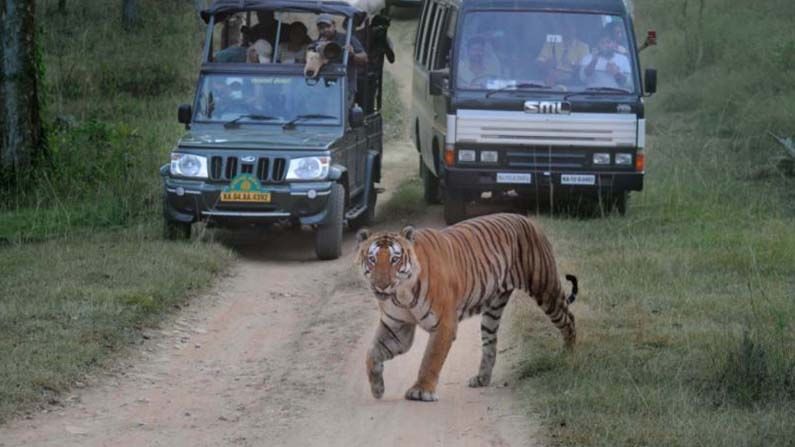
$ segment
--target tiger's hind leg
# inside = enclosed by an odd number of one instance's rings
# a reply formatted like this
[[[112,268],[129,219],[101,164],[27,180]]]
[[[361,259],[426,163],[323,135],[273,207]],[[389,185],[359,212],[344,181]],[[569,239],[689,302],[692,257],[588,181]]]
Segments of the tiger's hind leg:
[[[382,319],[379,324],[372,346],[368,352],[366,360],[366,367],[373,397],[379,399],[383,396],[384,390],[383,371],[384,367],[383,362],[391,359],[409,350],[413,342],[416,326],[408,322],[400,324],[392,320],[386,321]]]
[[[490,302],[483,313],[481,319],[482,357],[478,374],[470,379],[468,385],[471,387],[483,387],[489,385],[491,378],[492,371],[496,361],[497,351],[497,333],[499,329],[501,316],[510,298],[512,292],[509,291],[502,294]]]

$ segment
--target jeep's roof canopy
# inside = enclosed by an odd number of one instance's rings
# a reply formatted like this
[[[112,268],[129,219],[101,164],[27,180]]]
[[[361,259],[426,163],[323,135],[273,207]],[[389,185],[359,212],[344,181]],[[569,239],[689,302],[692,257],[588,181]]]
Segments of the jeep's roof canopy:
[[[231,15],[239,12],[258,11],[286,11],[316,13],[325,13],[353,18],[356,25],[360,24],[366,16],[366,12],[354,7],[348,3],[342,1],[298,0],[215,0],[209,7],[201,12],[201,17],[207,24],[213,14],[216,18],[216,22],[221,22]]]

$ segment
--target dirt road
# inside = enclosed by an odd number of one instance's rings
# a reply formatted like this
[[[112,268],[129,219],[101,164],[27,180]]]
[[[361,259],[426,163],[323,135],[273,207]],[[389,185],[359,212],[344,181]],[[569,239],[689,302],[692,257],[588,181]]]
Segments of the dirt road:
[[[237,251],[240,259],[229,276],[222,278],[211,292],[197,299],[158,330],[147,333],[140,347],[106,374],[64,399],[66,404],[0,428],[0,446],[207,446],[230,445],[255,446],[402,446],[425,445],[464,446],[534,446],[535,429],[526,413],[512,400],[511,373],[516,342],[503,335],[499,343],[500,352],[492,386],[478,390],[466,387],[467,379],[476,373],[480,357],[479,320],[464,322],[442,373],[438,403],[419,403],[403,400],[403,393],[414,382],[427,337],[420,331],[411,352],[385,364],[386,393],[382,401],[371,398],[363,361],[377,323],[377,306],[352,266],[353,234],[347,234],[343,258],[334,262],[316,262],[309,233],[286,234],[226,236],[223,241]],[[387,147],[384,172],[388,192],[408,173],[416,170],[416,154],[409,141],[398,141]],[[399,54],[401,63],[390,68],[401,83],[408,102],[411,73],[410,54]],[[394,30],[404,49],[411,43],[413,22],[395,22]],[[441,213],[437,206],[420,225],[442,226]],[[508,316],[501,334],[510,332]],[[384,223],[381,228],[394,227],[394,223]]]

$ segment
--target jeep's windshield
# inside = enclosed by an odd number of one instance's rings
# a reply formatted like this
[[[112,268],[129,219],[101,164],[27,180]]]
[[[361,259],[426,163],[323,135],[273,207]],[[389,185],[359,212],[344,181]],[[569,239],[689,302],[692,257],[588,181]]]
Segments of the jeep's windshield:
[[[303,76],[283,75],[248,75],[209,74],[202,77],[196,107],[194,122],[210,122],[227,123],[237,119],[236,123],[250,125],[280,125],[293,119],[297,116],[309,116],[300,123],[311,125],[339,125],[341,121],[341,100],[342,90],[338,84],[340,81],[328,78],[308,83]],[[255,119],[263,116],[269,119]]]
[[[511,89],[512,85],[543,85],[539,90],[577,92],[591,88],[593,92],[601,88],[621,89],[633,93],[637,91],[633,50],[627,38],[628,28],[620,16],[542,11],[473,11],[464,16],[457,55],[456,85],[459,89],[492,91],[503,89],[499,94],[512,94],[533,89]]]

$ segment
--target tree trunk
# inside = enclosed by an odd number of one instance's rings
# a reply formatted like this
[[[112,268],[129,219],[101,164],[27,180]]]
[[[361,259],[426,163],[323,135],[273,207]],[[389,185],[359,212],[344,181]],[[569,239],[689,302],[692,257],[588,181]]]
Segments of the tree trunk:
[[[66,11],[66,0],[59,0],[58,3],[58,12],[61,13],[65,13]]]
[[[133,28],[138,24],[137,0],[122,0],[122,25],[124,29],[129,30]]]
[[[35,28],[35,0],[0,0],[0,38],[2,42],[0,53],[2,68],[0,80],[0,134],[2,141],[0,148],[0,172],[6,179],[24,174],[31,166],[43,149],[43,136],[38,93],[39,83],[39,70],[37,66]]]

